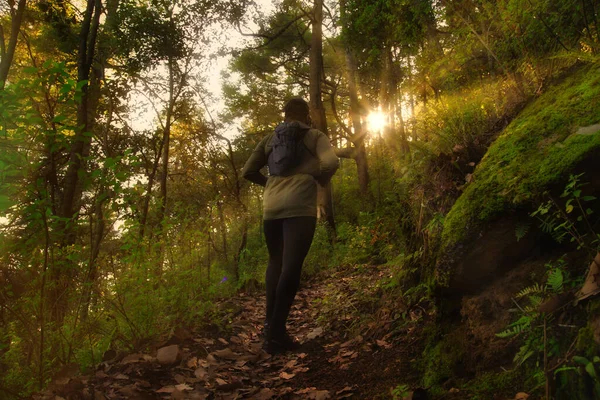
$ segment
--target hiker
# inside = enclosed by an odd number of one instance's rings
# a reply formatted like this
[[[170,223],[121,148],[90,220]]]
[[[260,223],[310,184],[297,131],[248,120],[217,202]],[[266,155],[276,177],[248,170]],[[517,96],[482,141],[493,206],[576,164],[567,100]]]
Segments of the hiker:
[[[321,131],[312,128],[308,102],[300,98],[291,98],[284,107],[284,122],[278,125],[273,133],[266,136],[257,146],[243,168],[242,176],[252,182],[265,187],[263,198],[263,219],[264,233],[269,254],[269,259],[266,275],[266,292],[267,301],[264,331],[265,339],[263,347],[268,353],[275,354],[299,348],[298,342],[287,334],[286,322],[295,296],[299,286],[302,265],[311,245],[315,230],[317,213],[317,183],[323,186],[327,184],[339,166],[339,161],[326,135]],[[263,175],[260,171],[264,166],[268,166],[269,176]]]

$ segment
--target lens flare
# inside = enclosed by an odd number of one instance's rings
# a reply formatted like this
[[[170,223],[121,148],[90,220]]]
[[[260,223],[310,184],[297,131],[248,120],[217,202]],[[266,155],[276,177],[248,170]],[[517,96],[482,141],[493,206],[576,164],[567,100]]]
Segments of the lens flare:
[[[387,120],[386,115],[379,111],[372,111],[367,117],[367,121],[368,127],[370,132],[377,132],[382,130],[386,124]]]

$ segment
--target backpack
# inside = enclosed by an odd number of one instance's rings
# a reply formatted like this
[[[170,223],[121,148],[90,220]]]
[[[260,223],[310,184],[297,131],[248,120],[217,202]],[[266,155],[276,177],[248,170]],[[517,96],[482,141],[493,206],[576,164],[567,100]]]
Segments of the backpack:
[[[304,153],[307,149],[304,143],[304,137],[310,128],[295,121],[288,123],[283,123],[277,126],[270,143],[272,150],[268,156],[268,162],[269,174],[280,176],[285,174],[301,163]]]

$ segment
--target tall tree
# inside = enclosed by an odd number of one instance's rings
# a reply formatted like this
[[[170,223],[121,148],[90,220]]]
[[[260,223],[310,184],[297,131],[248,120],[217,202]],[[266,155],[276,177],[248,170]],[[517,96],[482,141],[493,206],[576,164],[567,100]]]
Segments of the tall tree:
[[[315,127],[327,135],[328,131],[325,110],[322,99],[323,65],[323,47],[322,43],[323,39],[322,29],[323,19],[323,0],[314,0],[313,12],[311,16],[312,24],[310,56],[309,103],[313,120]],[[331,181],[324,187],[319,187],[318,197],[319,217],[327,222],[332,232],[335,232],[335,221],[333,213],[332,192]]]
[[[26,0],[19,0],[15,10],[14,1],[8,2],[11,20],[10,29],[10,36],[8,36],[8,44],[6,41],[6,36],[2,25],[0,22],[0,91],[4,88],[13,59],[16,48],[24,13],[26,9]]]

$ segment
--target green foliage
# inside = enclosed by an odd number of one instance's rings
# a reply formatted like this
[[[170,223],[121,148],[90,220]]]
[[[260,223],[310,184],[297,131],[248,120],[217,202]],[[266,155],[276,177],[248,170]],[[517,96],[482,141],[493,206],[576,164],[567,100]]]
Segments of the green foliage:
[[[564,356],[564,352],[568,351],[564,335],[557,326],[558,322],[554,320],[551,314],[547,315],[540,311],[540,306],[546,301],[553,298],[558,298],[580,284],[579,280],[572,279],[568,271],[568,264],[561,258],[555,262],[546,264],[545,284],[535,283],[519,291],[513,300],[516,308],[511,310],[519,317],[508,325],[505,330],[496,334],[497,337],[505,339],[518,340],[519,348],[514,357],[515,366],[527,373],[527,378],[533,385],[542,384],[547,377],[544,373],[548,365],[543,363],[542,360],[554,360]]]
[[[362,264],[371,262],[380,264],[386,261],[394,247],[390,239],[390,235],[386,229],[381,218],[374,214],[361,213],[359,217],[359,225],[351,225],[347,223],[343,223],[338,226],[336,242],[333,255],[335,264],[345,265]]]
[[[540,205],[537,210],[530,215],[539,218],[541,227],[544,232],[550,234],[558,243],[562,243],[567,237],[572,242],[577,243],[579,249],[585,248],[590,251],[591,256],[595,254],[599,245],[599,238],[593,227],[597,222],[592,220],[594,212],[591,208],[589,203],[597,199],[593,196],[584,196],[582,190],[584,185],[580,181],[583,174],[578,175],[570,175],[569,182],[566,186],[561,196],[566,201],[564,206],[560,204],[550,196],[550,200]]]
[[[322,222],[318,222],[312,244],[303,266],[302,274],[305,276],[312,276],[322,271],[335,266],[332,262],[332,258],[334,250],[329,240],[329,234],[326,225]]]
[[[474,143],[483,141],[486,134],[490,134],[506,110],[514,106],[509,95],[511,89],[505,81],[498,80],[487,82],[479,82],[477,86],[466,88],[441,96],[439,101],[431,103],[419,113],[418,128],[420,134],[428,139],[427,146],[431,152],[437,155],[441,153],[449,155],[466,150],[476,151],[478,146]]]
[[[397,386],[392,389],[391,388],[391,392],[393,400],[402,400],[407,397],[410,393],[410,387],[406,384],[398,384]]]
[[[597,83],[600,78],[597,67],[583,67],[577,74],[566,79],[564,83],[550,90],[529,106],[517,119],[513,121],[491,147],[475,172],[473,179],[446,217],[442,236],[443,244],[442,251],[448,251],[467,237],[474,227],[481,227],[502,212],[524,206],[542,194],[550,185],[564,180],[571,169],[600,146],[600,134],[582,135],[576,133],[574,127],[592,125],[600,120],[600,87]]]

